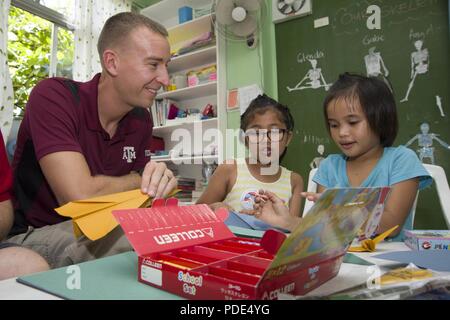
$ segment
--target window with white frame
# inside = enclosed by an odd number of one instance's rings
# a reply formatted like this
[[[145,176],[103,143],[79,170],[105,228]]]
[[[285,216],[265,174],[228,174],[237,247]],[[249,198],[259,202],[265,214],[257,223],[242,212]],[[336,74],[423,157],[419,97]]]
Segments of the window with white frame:
[[[72,69],[74,54],[74,34],[73,17],[75,10],[75,0],[12,0],[8,21],[8,60],[14,91],[14,116],[22,116],[29,94],[36,83],[46,77],[57,76],[72,78]]]

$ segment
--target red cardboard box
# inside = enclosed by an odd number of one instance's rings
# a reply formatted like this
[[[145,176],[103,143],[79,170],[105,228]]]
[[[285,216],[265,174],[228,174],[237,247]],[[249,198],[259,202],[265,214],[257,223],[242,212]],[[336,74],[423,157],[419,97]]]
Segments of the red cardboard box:
[[[223,222],[229,213],[225,210],[213,211],[205,204],[178,207],[176,199],[169,199],[165,205],[162,199],[155,200],[152,208],[145,208],[126,210],[118,210],[113,212],[139,257],[138,281],[190,299],[276,299],[279,292],[303,295],[335,276],[338,272],[347,248],[370,213],[377,204],[384,202],[387,192],[382,192],[382,188],[355,189],[328,189],[299,226],[286,238],[285,234],[274,230],[268,230],[261,239],[238,237],[233,234]]]

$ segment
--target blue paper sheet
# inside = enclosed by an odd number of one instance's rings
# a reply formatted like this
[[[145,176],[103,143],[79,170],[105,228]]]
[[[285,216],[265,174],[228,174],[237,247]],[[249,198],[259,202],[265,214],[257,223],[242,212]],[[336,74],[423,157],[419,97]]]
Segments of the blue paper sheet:
[[[398,251],[381,254],[373,256],[376,258],[394,261],[402,262],[407,264],[412,263],[419,267],[430,269],[438,271],[450,271],[450,251],[418,251],[414,250],[412,251]]]
[[[245,214],[230,211],[228,218],[224,221],[227,226],[234,226],[249,229],[256,230],[260,230],[264,231],[270,229],[277,229],[283,232],[289,232],[288,230],[277,228],[258,219],[253,216]]]

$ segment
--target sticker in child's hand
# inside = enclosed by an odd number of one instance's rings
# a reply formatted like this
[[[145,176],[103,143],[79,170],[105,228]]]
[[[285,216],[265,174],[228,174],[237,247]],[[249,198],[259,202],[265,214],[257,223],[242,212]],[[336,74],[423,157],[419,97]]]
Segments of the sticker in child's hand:
[[[258,193],[258,190],[254,189],[250,189],[243,192],[240,200],[242,208],[246,210],[251,210],[255,209],[253,207],[255,202],[255,198]]]

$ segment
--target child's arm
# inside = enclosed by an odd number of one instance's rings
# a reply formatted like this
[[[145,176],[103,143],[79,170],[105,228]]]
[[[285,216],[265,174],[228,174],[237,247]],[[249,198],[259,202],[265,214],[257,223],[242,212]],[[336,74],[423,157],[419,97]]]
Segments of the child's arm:
[[[300,212],[302,197],[301,198],[301,193],[303,190],[303,180],[301,176],[297,173],[292,171],[291,176],[292,195],[289,201],[289,211],[292,216],[299,216]]]
[[[196,203],[199,204],[208,204],[212,210],[216,210],[217,208],[224,207],[229,210],[233,208],[231,208],[222,202],[226,197],[236,179],[236,164],[222,164],[217,167],[214,173],[210,178],[208,185],[206,189],[199,198]]]
[[[315,202],[321,195],[324,192],[326,188],[321,185],[320,186],[319,183],[316,191],[318,192],[301,192],[301,197],[306,198],[307,198],[307,200]]]
[[[242,210],[241,213],[245,213],[251,215],[253,215],[259,219],[273,226],[283,228],[291,231],[296,228],[302,219],[296,215],[292,215],[289,210],[284,201],[277,196],[273,193],[269,191],[265,190],[260,190],[258,195],[256,197],[254,206],[254,210]]]
[[[7,199],[9,200],[0,201],[0,241],[2,241],[8,234],[12,226],[13,226],[14,216],[13,206],[11,200]]]
[[[401,230],[401,228],[409,214],[418,191],[419,181],[418,177],[400,182],[392,186],[392,188],[388,198],[385,204],[384,210],[377,232],[381,233],[391,228],[396,225],[400,225],[390,236],[392,237],[397,235]]]

